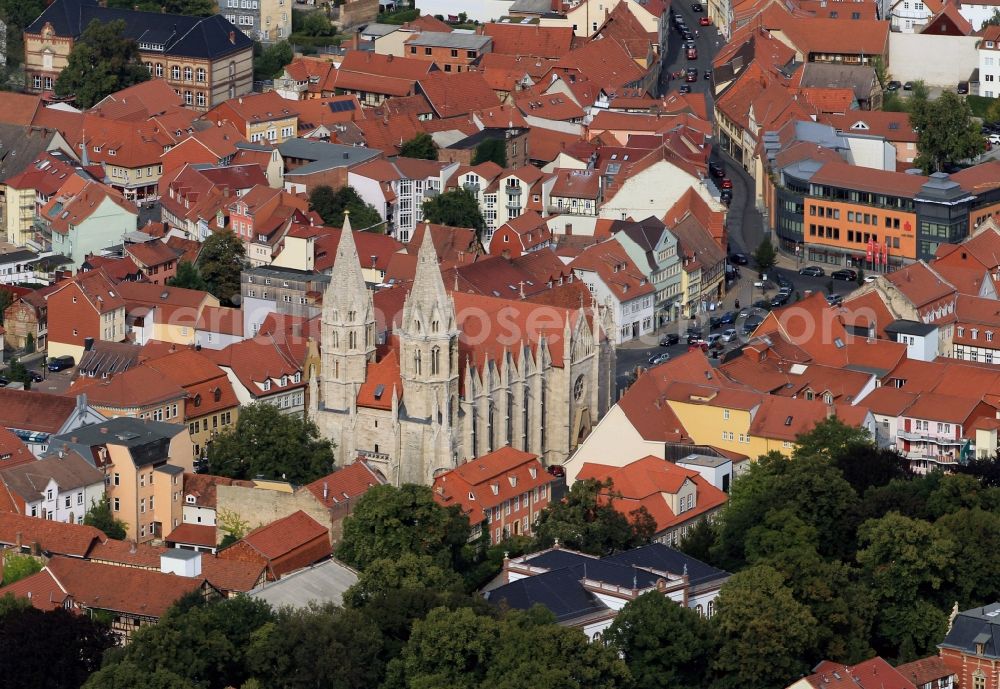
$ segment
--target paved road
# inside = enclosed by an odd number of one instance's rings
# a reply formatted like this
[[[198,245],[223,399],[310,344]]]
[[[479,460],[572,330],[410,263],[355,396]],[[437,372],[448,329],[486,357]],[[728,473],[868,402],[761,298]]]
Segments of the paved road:
[[[694,66],[698,71],[698,80],[689,84],[694,92],[702,92],[706,94],[708,113],[713,113],[713,103],[710,82],[704,79],[704,71],[711,69],[712,60],[722,43],[720,35],[714,26],[703,27],[698,24],[699,17],[706,16],[705,12],[695,13],[691,8],[692,3],[682,1],[673,5],[673,11],[681,15],[692,33],[697,31],[698,35],[694,38],[698,51],[698,58],[694,60],[686,60],[683,36],[671,25],[670,33],[667,42],[667,50],[664,57],[660,86],[660,94],[665,95],[669,90],[678,88],[685,83],[683,79],[669,79],[671,72],[682,71]]]

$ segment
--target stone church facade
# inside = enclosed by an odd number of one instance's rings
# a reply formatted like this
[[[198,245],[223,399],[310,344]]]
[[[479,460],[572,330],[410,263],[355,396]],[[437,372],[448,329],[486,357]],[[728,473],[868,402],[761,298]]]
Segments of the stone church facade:
[[[364,281],[349,221],[345,221],[322,311],[320,368],[310,373],[310,413],[324,435],[335,441],[337,465],[346,464],[361,455],[391,483],[431,484],[436,474],[506,445],[539,455],[545,465],[562,463],[611,405],[614,387],[614,349],[589,308],[573,309],[446,291],[429,231],[419,251],[415,278],[401,310],[383,315],[386,324],[392,324],[385,342],[376,342],[376,301]]]

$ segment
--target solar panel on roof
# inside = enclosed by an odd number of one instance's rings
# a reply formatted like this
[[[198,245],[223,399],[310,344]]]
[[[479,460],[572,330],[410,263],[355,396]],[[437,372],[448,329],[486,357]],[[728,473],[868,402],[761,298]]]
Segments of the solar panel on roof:
[[[329,103],[329,106],[332,112],[343,112],[356,110],[354,100],[345,100],[343,101],[338,101]]]

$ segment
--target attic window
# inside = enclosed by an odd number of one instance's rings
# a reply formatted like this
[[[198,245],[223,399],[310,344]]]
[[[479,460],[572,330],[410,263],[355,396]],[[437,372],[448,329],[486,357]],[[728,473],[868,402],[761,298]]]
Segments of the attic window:
[[[475,495],[471,490],[468,494],[469,501],[470,500],[475,500]]]
[[[100,146],[94,146],[93,148],[93,152],[98,153],[100,153],[102,149],[102,147]]]
[[[263,382],[263,390],[268,392],[271,388],[271,383],[270,379],[268,379]]]
[[[534,467],[529,467],[529,474],[532,480],[537,478],[537,469]]]
[[[839,349],[844,348],[845,344],[841,338],[838,337],[834,339],[834,343],[835,347]]]
[[[116,156],[116,152],[114,149],[110,149],[109,152],[109,156]]]
[[[196,500],[195,496],[191,495],[187,495],[186,498],[186,502],[189,504],[195,504]]]
[[[220,387],[216,387],[213,392],[214,401],[218,403],[221,399],[222,394],[221,389]]]
[[[994,48],[994,42],[992,41],[986,41],[985,43],[985,47],[988,48]]]
[[[508,479],[512,487],[516,487],[517,483],[517,479],[516,476],[508,476]]]
[[[196,407],[200,407],[202,400],[201,396],[200,394],[196,394],[194,398],[194,406]]]
[[[787,416],[784,422],[785,427],[786,426],[790,426],[792,425],[793,417],[791,416]]]
[[[491,488],[493,495],[498,495],[499,491],[499,484],[493,483],[495,484],[491,484]]]
[[[385,387],[383,384],[377,384],[374,393],[374,397],[376,400],[380,400],[384,393]]]

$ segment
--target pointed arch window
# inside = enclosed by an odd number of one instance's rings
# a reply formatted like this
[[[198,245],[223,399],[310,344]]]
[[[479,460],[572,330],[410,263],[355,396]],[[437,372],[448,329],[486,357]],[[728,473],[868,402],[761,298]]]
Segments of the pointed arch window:
[[[348,345],[349,349],[353,350],[357,348],[357,333],[352,330],[348,335]]]
[[[436,375],[440,373],[440,348],[436,346],[431,349],[431,374]]]
[[[439,321],[437,320],[433,320],[431,325],[431,329],[433,333],[435,333],[439,332]]]
[[[367,348],[372,345],[373,333],[373,327],[368,325],[365,329],[365,347]]]
[[[339,347],[339,334],[334,330],[331,334],[331,339],[332,347],[336,348]]]
[[[414,353],[414,370],[415,374],[420,375],[422,372],[422,368],[421,353],[418,349]]]
[[[356,313],[355,311],[349,311],[347,315],[348,317],[348,322],[352,322],[353,323],[355,321]]]
[[[421,331],[421,326],[420,321],[415,319],[414,322],[414,332],[419,334]]]

